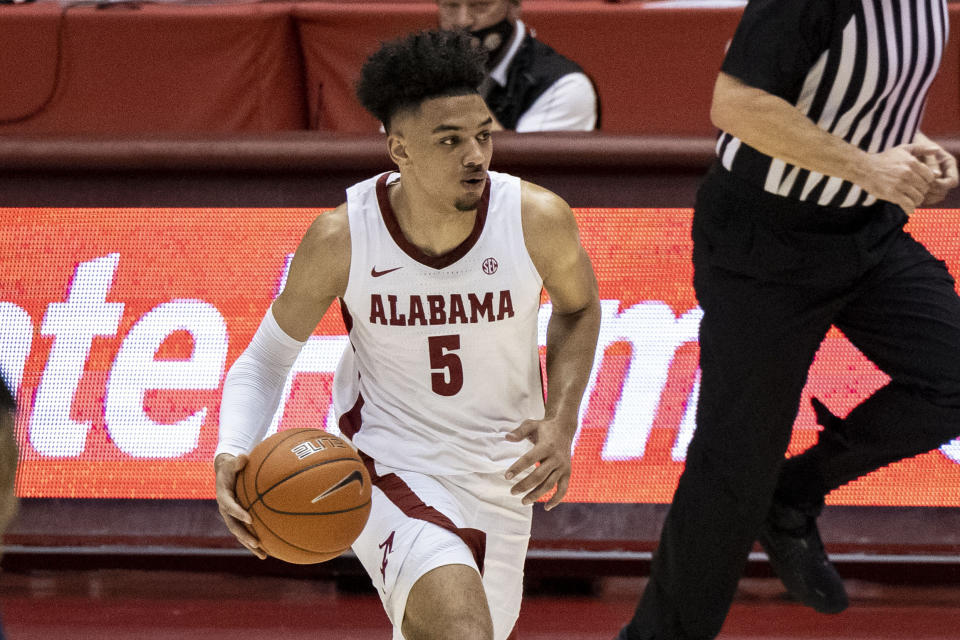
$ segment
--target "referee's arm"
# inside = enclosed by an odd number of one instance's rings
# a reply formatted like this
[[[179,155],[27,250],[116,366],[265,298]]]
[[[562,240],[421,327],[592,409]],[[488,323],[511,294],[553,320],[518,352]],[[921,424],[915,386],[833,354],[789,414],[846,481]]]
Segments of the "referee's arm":
[[[823,130],[786,100],[760,89],[748,85],[734,76],[721,72],[716,81],[711,108],[711,119],[714,125],[762,153],[820,174],[842,178],[860,186],[873,196],[899,205],[909,214],[924,201],[932,183],[938,176],[918,158],[928,154],[936,154],[943,150],[928,140],[891,148],[881,153],[868,153]]]

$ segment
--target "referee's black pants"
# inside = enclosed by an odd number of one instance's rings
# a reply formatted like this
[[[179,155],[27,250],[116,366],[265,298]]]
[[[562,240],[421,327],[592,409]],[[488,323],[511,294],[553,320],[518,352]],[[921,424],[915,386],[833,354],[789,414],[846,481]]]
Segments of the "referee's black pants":
[[[903,211],[885,203],[850,211],[810,206],[784,206],[784,200],[738,183],[721,169],[713,169],[701,188],[693,224],[695,287],[704,315],[700,330],[702,382],[695,433],[653,563],[651,577],[630,626],[630,638],[685,640],[714,638],[721,629],[749,553],[773,496],[798,503],[819,501],[828,491],[890,462],[931,450],[960,434],[960,299],[945,265],[902,230]],[[853,410],[840,426],[821,432],[817,446],[783,464],[809,367],[831,324],[837,326],[853,344],[890,376],[891,381]]]

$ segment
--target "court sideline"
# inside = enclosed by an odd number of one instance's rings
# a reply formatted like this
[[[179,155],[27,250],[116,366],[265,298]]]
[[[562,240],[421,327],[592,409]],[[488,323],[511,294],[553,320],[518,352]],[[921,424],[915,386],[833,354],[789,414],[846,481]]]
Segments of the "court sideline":
[[[7,572],[0,575],[0,600],[9,640],[339,640],[390,640],[389,626],[375,593],[364,591],[346,593],[329,580],[250,576],[206,572],[108,569],[99,570]],[[827,638],[833,640],[938,639],[955,638],[960,627],[960,584],[896,585],[855,580],[847,581],[852,603],[849,610],[837,616],[822,616],[784,599],[778,581],[767,578],[744,578],[721,638],[725,640],[777,640]],[[631,612],[643,578],[599,578],[589,595],[561,595],[532,592],[526,597],[519,624],[521,640],[611,640],[617,628]]]

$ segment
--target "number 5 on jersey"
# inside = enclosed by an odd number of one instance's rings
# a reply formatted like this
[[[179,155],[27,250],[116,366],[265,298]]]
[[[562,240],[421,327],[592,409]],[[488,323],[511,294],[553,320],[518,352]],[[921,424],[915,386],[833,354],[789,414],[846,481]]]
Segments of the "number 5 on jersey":
[[[456,354],[451,352],[460,349],[460,337],[457,333],[452,335],[432,336],[428,338],[431,373],[431,382],[433,391],[439,395],[446,396],[456,395],[461,389],[463,384],[463,371],[461,359]]]

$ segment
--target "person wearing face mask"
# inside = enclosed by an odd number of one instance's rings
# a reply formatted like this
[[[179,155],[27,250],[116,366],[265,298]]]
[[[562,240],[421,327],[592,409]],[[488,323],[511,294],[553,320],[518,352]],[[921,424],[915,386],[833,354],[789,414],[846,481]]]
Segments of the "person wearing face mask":
[[[475,40],[488,54],[488,76],[481,85],[480,92],[501,128],[520,132],[557,131],[590,131],[599,127],[599,99],[593,83],[578,64],[568,59],[535,38],[534,32],[520,20],[520,0],[438,0],[438,18],[441,29],[462,29],[471,33]]]

